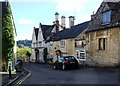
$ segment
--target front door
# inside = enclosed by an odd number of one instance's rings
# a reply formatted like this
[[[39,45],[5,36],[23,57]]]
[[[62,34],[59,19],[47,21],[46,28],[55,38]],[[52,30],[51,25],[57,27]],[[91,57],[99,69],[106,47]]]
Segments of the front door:
[[[35,49],[35,54],[36,62],[39,62],[39,50],[37,49]]]
[[[46,63],[47,61],[47,55],[48,51],[47,48],[44,48],[43,53],[44,62]]]

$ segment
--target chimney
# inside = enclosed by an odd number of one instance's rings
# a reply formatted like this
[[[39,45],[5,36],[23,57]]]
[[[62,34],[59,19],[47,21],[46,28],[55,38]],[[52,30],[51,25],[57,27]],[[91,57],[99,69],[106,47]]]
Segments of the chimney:
[[[95,16],[94,12],[93,10],[93,14],[91,16],[91,20],[93,20]]]
[[[56,24],[57,31],[59,31],[59,21],[57,19]]]
[[[65,24],[65,18],[67,17],[63,16],[61,18],[61,24],[64,29],[66,25],[65,26],[66,22]]]
[[[70,29],[73,25],[74,27],[74,23],[75,17],[74,16],[70,16],[69,19],[69,27]]]
[[[57,11],[55,14],[55,20],[56,28],[56,32],[59,31],[59,15]]]
[[[55,21],[53,21],[53,25],[55,25]]]
[[[39,23],[39,27],[40,29],[42,24],[40,23]]]
[[[57,11],[55,14],[55,20],[56,22],[59,18],[59,15]]]

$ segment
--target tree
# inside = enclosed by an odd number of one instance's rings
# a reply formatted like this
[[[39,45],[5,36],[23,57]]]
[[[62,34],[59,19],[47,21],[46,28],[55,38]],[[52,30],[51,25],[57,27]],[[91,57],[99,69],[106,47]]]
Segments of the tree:
[[[4,71],[8,70],[7,69],[8,60],[11,59],[12,60],[14,56],[13,57],[14,53],[13,51],[14,43],[14,31],[13,33],[14,30],[11,17],[11,11],[10,4],[7,2],[2,2],[2,56]]]
[[[17,47],[17,57],[20,58],[25,58],[27,56],[25,55],[30,56],[31,54],[31,48],[25,46],[21,48]]]

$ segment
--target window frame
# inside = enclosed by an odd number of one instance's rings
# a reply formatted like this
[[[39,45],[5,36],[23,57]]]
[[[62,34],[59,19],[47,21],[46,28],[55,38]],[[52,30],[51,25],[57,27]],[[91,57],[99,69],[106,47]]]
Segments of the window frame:
[[[102,13],[102,23],[105,24],[109,24],[111,20],[111,11],[106,11]]]
[[[42,47],[42,43],[43,42],[39,41],[38,46],[41,47]]]
[[[99,38],[98,41],[98,50],[106,50],[106,48],[107,38]]]
[[[65,40],[61,40],[60,43],[61,48],[65,48]]]

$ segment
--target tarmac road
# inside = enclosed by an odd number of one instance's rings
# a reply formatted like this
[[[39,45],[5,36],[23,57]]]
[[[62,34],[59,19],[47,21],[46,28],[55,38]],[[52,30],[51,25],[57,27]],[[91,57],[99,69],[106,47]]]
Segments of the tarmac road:
[[[52,65],[41,64],[33,63],[26,63],[25,62],[24,67],[30,71],[31,71],[31,75],[22,83],[22,85],[29,84],[118,84],[118,70],[116,69],[100,69],[86,68],[82,68],[71,70],[64,70],[66,71],[62,70],[58,69],[58,70],[53,69]]]

